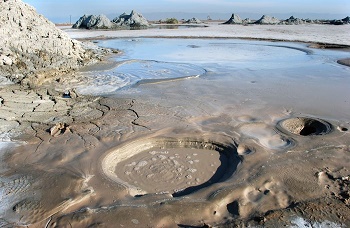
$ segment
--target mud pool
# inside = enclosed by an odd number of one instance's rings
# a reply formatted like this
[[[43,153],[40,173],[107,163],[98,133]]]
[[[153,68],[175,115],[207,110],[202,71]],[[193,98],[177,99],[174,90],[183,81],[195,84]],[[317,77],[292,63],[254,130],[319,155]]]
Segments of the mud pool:
[[[116,48],[122,51],[122,55],[115,58],[117,63],[108,70],[84,72],[84,77],[90,79],[82,86],[78,86],[77,91],[83,94],[104,95],[112,96],[117,93],[118,96],[135,97],[140,96],[161,102],[165,100],[167,104],[178,105],[194,112],[208,113],[217,112],[225,113],[227,108],[237,107],[241,110],[247,108],[243,113],[251,113],[250,107],[254,105],[254,110],[259,110],[267,108],[284,108],[289,111],[293,111],[312,115],[316,113],[327,118],[341,119],[346,120],[348,115],[342,115],[350,111],[348,104],[350,95],[347,88],[350,81],[348,67],[337,64],[337,59],[349,57],[349,52],[323,50],[308,48],[307,44],[226,39],[171,39],[135,38],[133,39],[119,39],[98,41],[99,46]]]
[[[87,105],[77,102],[69,112],[73,119],[68,129],[57,137],[50,137],[45,127],[33,126],[37,140],[18,148],[8,159],[8,173],[1,183],[4,190],[0,192],[0,197],[7,205],[0,207],[0,215],[5,219],[3,223],[26,225],[40,223],[54,227],[58,226],[87,227],[93,225],[136,227],[177,227],[213,225],[253,218],[271,211],[286,210],[299,203],[323,199],[332,195],[341,198],[339,182],[334,182],[349,174],[349,150],[350,140],[348,130],[350,126],[350,68],[336,63],[338,59],[349,57],[349,52],[307,48],[307,44],[226,39],[180,39],[132,38],[97,41],[100,46],[121,49],[124,54],[113,57],[106,65],[90,67],[78,73],[75,81],[63,85],[64,89],[74,89],[78,94],[93,95]],[[319,211],[324,222],[337,213],[347,214],[349,209],[344,204],[340,204],[325,215],[321,206],[313,211],[313,216]],[[296,220],[287,214],[286,221]],[[350,221],[338,219],[345,224]]]

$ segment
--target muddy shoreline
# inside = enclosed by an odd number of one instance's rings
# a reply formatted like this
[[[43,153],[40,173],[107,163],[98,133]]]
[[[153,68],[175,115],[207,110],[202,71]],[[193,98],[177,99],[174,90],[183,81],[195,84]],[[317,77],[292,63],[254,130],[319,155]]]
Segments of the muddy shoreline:
[[[216,37],[210,36],[199,36],[201,37],[193,36],[147,36],[147,38],[155,38],[176,39],[180,38],[183,39],[229,39],[246,40],[250,40],[278,42],[283,42],[300,43],[309,44],[310,49],[311,48],[322,49],[326,49],[341,50],[350,51],[350,45],[344,45],[333,43],[329,43],[311,42],[296,40],[279,39],[265,38],[243,37],[224,37],[220,36]],[[95,36],[97,37],[77,38],[77,40],[82,41],[90,41],[107,40],[111,40],[121,38],[116,36],[115,37],[111,36],[106,37],[104,36]],[[125,38],[129,38],[131,39],[136,37],[132,36],[129,36],[131,37],[122,37]]]
[[[346,66],[350,66],[350,58],[348,59],[342,59],[337,61],[338,63]]]
[[[297,40],[274,39],[268,38],[241,37],[224,37],[220,36],[216,37],[210,36],[203,36],[199,37],[193,36],[147,36],[147,38],[154,38],[175,39],[179,39],[177,38],[186,39],[220,39],[224,39],[231,40],[229,39],[244,40],[260,41],[281,42],[285,42],[298,43],[307,44],[309,48],[322,49],[337,50],[350,52],[350,45],[344,45],[332,43],[309,42]],[[77,40],[82,41],[90,41],[88,42],[94,41],[98,41],[118,39],[120,37],[115,37],[111,36],[107,37],[103,36],[96,36],[98,37],[77,38]],[[339,59],[337,62],[342,65],[349,66],[350,66],[350,62],[349,61],[350,59]],[[112,53],[118,53],[122,54],[122,51],[117,49],[113,50],[112,48]],[[129,37],[131,39],[136,37]],[[122,37],[125,38],[129,38],[127,37]]]

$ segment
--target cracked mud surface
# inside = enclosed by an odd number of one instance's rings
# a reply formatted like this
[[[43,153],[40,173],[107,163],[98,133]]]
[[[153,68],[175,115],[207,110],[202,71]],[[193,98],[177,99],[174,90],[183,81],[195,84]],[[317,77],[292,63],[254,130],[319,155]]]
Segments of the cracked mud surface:
[[[224,227],[240,226],[244,224],[259,225],[292,225],[301,221],[315,225],[321,222],[349,225],[349,144],[346,127],[342,126],[324,136],[315,136],[312,141],[305,137],[296,137],[294,133],[279,132],[276,128],[279,119],[294,119],[288,114],[282,114],[274,123],[246,115],[188,117],[186,113],[168,108],[161,103],[148,103],[147,99],[76,96],[72,90],[69,98],[65,98],[63,93],[45,88],[26,90],[16,86],[1,88],[1,107],[0,112],[1,130],[13,138],[27,143],[8,150],[1,158],[6,164],[2,169],[0,198],[3,203],[0,207],[0,224],[35,225],[58,227],[64,226],[83,227],[99,224],[108,226],[116,223],[132,227],[145,225],[174,227],[216,225]],[[181,149],[174,145],[185,145],[183,164],[197,160],[188,158],[204,151],[190,149],[195,145],[203,145],[209,141],[231,145],[234,154],[242,160],[236,170],[219,182],[177,196],[173,187],[157,189],[157,182],[161,181],[160,187],[173,180],[171,171],[181,167]],[[120,163],[123,169],[113,166],[120,178],[131,183],[148,180],[141,175],[159,175],[154,179],[140,183],[148,192],[132,196],[126,186],[110,180],[104,175],[102,158],[106,156],[106,151],[117,151],[128,146],[132,150],[143,152]],[[193,177],[193,183],[185,183],[184,187],[201,186],[200,178],[206,176],[195,176],[197,172],[206,170],[216,160],[199,157],[197,166],[190,165],[180,173],[186,177]],[[150,139],[164,136],[179,140],[174,142],[166,140],[157,147],[149,149]],[[179,166],[170,166],[155,173],[146,170],[166,165],[157,161],[170,162],[177,159]],[[186,146],[180,138],[194,141]],[[164,158],[151,156],[162,155],[165,150],[168,154]],[[54,126],[60,126],[55,134],[51,132]],[[145,168],[138,178],[136,172]],[[136,173],[130,180],[128,173]],[[329,122],[336,129],[337,123]]]

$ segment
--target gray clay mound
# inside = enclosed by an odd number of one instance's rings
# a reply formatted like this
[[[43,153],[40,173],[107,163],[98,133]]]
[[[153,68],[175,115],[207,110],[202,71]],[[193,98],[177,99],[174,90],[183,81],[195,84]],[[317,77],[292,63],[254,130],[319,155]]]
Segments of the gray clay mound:
[[[141,28],[149,27],[149,24],[147,20],[144,16],[139,13],[138,13],[133,10],[130,14],[123,13],[123,14],[116,18],[111,21],[116,24],[118,26],[122,27]]]
[[[263,15],[260,19],[255,22],[255,24],[276,24],[280,23],[280,20],[274,17],[269,16],[267,15]]]
[[[72,28],[83,29],[112,29],[117,27],[116,24],[115,24],[108,19],[105,15],[83,15],[72,27]]]
[[[192,24],[200,24],[203,22],[201,21],[197,18],[193,18],[189,19],[183,23]]]
[[[302,19],[296,18],[293,16],[289,17],[291,18],[286,19],[286,20],[281,22],[282,24],[295,25],[305,24],[307,23],[306,21]]]
[[[342,19],[342,21],[346,24],[350,24],[350,17],[348,16]]]
[[[243,22],[239,15],[235,14],[232,14],[231,18],[227,21],[222,24],[242,24]]]
[[[221,182],[232,176],[235,171],[240,159],[234,146],[221,144],[213,142],[184,139],[177,140],[165,138],[159,139],[146,139],[131,142],[123,146],[109,152],[102,160],[102,172],[111,180],[126,187],[130,195],[137,196],[148,194],[168,193],[175,197],[187,195],[216,183]]]
[[[295,117],[297,118],[292,118],[280,121],[278,124],[278,128],[280,128],[280,130],[289,132],[296,135],[304,136],[325,135],[331,132],[333,128],[331,124],[323,120],[311,118],[303,117]]]
[[[5,77],[16,83],[29,84],[33,83],[35,84],[52,78],[60,72],[66,72],[77,68],[85,64],[91,60],[92,54],[83,48],[82,43],[72,39],[53,24],[41,15],[37,14],[34,8],[20,1],[14,0],[1,1],[0,8],[0,75]]]

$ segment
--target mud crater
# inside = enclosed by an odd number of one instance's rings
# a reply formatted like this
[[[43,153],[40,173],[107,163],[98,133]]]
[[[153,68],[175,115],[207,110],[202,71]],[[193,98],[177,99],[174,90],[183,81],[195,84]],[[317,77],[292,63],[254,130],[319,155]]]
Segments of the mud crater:
[[[297,135],[304,136],[325,135],[330,133],[334,130],[333,129],[332,125],[326,121],[314,118],[302,117],[297,117],[293,118],[287,119],[281,121],[278,123],[278,127],[280,130],[288,132]]]
[[[161,139],[149,139],[134,141],[108,152],[101,162],[103,173],[111,180],[126,187],[130,195],[135,196],[140,196],[144,194],[161,193],[167,193],[175,197],[187,195],[216,183],[224,181],[232,176],[241,160],[234,146],[204,140],[178,139],[163,138]]]

